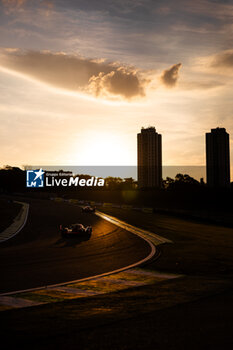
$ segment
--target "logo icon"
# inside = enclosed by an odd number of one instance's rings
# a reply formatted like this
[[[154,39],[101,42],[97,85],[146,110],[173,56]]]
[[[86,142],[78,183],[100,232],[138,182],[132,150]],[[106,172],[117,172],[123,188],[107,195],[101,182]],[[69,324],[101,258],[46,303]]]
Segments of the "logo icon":
[[[45,172],[41,169],[37,170],[27,170],[26,177],[27,175],[26,182],[26,187],[33,187],[35,188],[44,187],[44,174]]]

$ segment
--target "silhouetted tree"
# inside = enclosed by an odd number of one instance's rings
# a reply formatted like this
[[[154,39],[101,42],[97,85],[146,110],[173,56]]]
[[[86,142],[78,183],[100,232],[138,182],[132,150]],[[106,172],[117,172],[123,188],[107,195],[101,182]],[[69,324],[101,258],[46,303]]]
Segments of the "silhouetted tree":
[[[187,174],[183,174],[185,175],[179,173],[179,175],[178,173],[175,177],[175,182],[178,182],[187,184],[191,184],[191,185],[195,184],[199,184],[199,182],[192,177]]]
[[[165,177],[167,178],[164,180],[163,180],[162,185],[163,189],[164,187],[165,189],[170,187],[174,184],[175,180],[169,177]]]
[[[175,176],[175,179],[168,177],[163,181],[163,185],[165,189],[177,189],[190,188],[195,187],[200,185],[200,182],[195,179],[187,174],[183,174],[179,173]]]
[[[136,188],[137,184],[137,182],[131,177],[127,178],[124,178],[124,180],[121,187],[123,188],[121,189],[127,190],[131,190]]]
[[[111,190],[121,189],[120,188],[123,181],[120,177],[107,177],[106,179],[105,177],[105,182],[106,188],[107,188]]]
[[[25,172],[19,168],[6,165],[4,168],[0,169],[0,191],[3,192],[10,193],[16,191],[24,191],[26,186],[26,179]]]

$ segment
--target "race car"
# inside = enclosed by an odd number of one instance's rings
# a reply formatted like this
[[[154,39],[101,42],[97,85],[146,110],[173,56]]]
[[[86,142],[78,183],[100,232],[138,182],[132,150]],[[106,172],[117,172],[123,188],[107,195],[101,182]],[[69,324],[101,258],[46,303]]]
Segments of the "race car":
[[[74,223],[76,224],[67,225],[69,226],[60,225],[60,230],[62,237],[69,237],[73,236],[78,237],[86,237],[90,236],[92,232],[92,228],[90,225],[84,226],[85,225],[78,223]]]
[[[96,208],[94,207],[88,206],[84,206],[86,207],[82,207],[82,212],[89,213],[94,213]]]

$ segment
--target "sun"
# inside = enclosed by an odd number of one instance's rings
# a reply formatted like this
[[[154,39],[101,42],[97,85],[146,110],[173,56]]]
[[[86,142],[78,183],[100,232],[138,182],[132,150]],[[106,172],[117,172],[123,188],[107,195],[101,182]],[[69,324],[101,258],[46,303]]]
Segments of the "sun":
[[[128,142],[126,137],[112,132],[107,132],[90,131],[84,133],[86,134],[78,138],[73,149],[75,149],[75,153],[72,158],[76,161],[75,165],[96,166],[127,166],[132,164],[132,153],[129,142]]]

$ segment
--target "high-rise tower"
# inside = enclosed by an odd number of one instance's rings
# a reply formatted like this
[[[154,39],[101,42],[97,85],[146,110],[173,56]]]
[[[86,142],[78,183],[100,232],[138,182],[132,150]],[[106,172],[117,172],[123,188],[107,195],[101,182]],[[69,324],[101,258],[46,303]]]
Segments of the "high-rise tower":
[[[214,129],[211,129],[211,133],[206,133],[206,166],[207,180],[207,184],[212,187],[228,187],[230,184],[230,162],[229,139],[229,135],[224,128],[218,128]]]
[[[147,128],[142,128],[141,133],[137,134],[138,161],[138,184],[139,188],[156,187],[161,187],[162,181],[162,136],[156,132],[155,127],[149,127]]]

